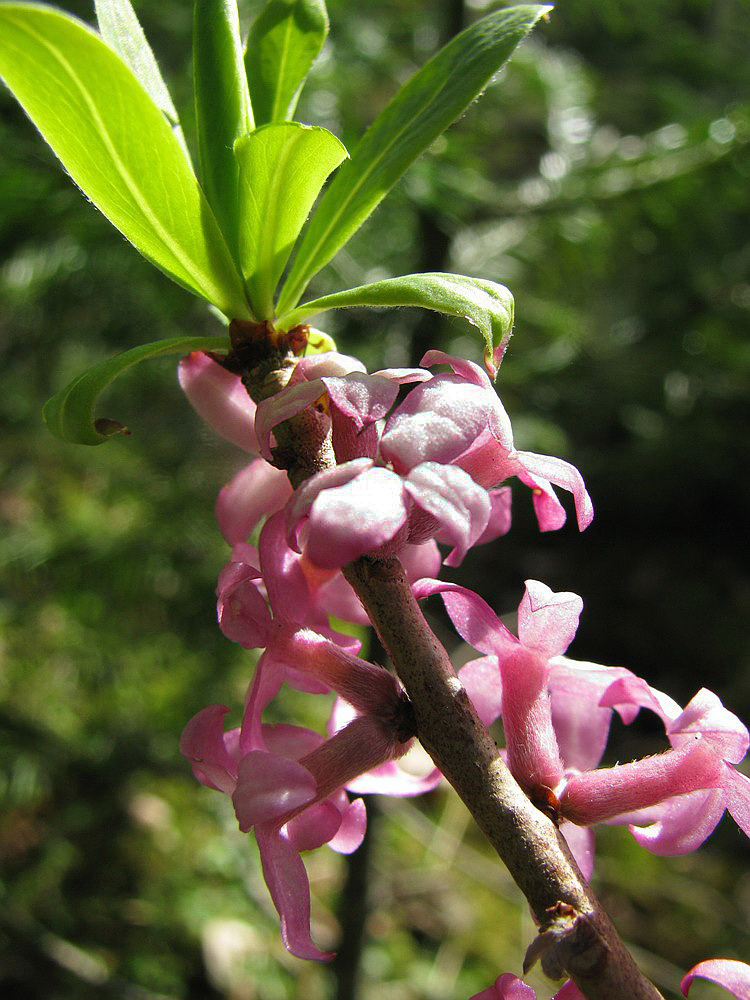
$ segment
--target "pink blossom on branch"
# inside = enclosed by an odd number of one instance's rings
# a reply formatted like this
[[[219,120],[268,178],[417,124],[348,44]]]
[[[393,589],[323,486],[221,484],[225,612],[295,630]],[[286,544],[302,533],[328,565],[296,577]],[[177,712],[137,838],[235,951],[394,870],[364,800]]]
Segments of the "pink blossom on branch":
[[[414,587],[418,597],[439,593],[459,634],[479,651],[497,659],[500,713],[503,719],[508,763],[515,777],[537,803],[551,807],[558,816],[581,828],[602,822],[627,823],[638,844],[655,854],[679,854],[696,849],[712,831],[727,808],[743,831],[750,837],[750,780],[733,768],[745,757],[749,743],[746,727],[710,692],[702,690],[684,710],[629,671],[573,662],[562,655],[575,632],[582,602],[573,594],[555,594],[537,581],[528,581],[518,616],[518,638],[514,637],[481,598],[464,588],[435,580],[420,580]],[[612,711],[616,708],[627,724],[643,706],[652,709],[664,720],[671,749],[652,757],[608,768],[597,768],[605,745]],[[483,721],[493,721],[486,707],[492,702],[493,677],[490,660],[479,675],[470,678],[482,706]],[[580,861],[587,842],[579,838],[569,840]]]
[[[409,716],[396,679],[385,670],[351,657],[318,635],[319,652],[305,666],[324,684],[343,694],[359,714],[327,739],[300,727],[262,725],[251,700],[241,728],[224,733],[223,722],[227,709],[216,704],[201,711],[184,727],[179,750],[192,764],[196,778],[203,784],[231,796],[241,831],[254,830],[259,847],[264,876],[281,919],[283,943],[297,957],[322,961],[332,957],[320,951],[310,938],[310,889],[300,853],[326,844],[344,854],[357,849],[364,833],[366,814],[360,798],[350,803],[343,788],[358,777],[402,756],[410,748]],[[405,794],[397,776],[379,774],[379,791]]]

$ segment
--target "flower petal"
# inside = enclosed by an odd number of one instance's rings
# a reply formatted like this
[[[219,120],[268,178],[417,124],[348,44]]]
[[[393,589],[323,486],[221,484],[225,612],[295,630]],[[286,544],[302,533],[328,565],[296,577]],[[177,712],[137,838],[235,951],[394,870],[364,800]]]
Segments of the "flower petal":
[[[264,878],[281,921],[282,939],[287,950],[298,958],[317,961],[329,961],[334,955],[319,950],[312,940],[310,932],[310,889],[307,874],[299,854],[290,843],[285,834],[276,827],[263,825],[255,829],[255,834],[259,847]]]
[[[466,663],[458,672],[458,676],[475,708],[480,719],[485,726],[490,726],[501,714],[502,700],[502,690],[501,677],[498,659],[496,656],[485,656]]]
[[[436,519],[441,526],[440,538],[455,547],[445,560],[446,565],[453,567],[460,565],[467,551],[478,539],[486,527],[490,516],[490,501],[486,490],[475,484],[469,475],[459,468],[428,462],[419,465],[410,472],[404,482],[404,487],[419,507]]]
[[[682,994],[687,997],[691,984],[695,978],[701,978],[714,983],[727,990],[738,1000],[750,1000],[750,966],[740,961],[723,959],[714,959],[704,961],[693,967],[680,983]]]
[[[577,595],[569,592],[553,592],[548,586],[538,581],[528,579],[525,583],[525,592],[519,606],[518,619],[518,635],[522,644],[547,658],[564,653],[575,635],[584,601]]]
[[[259,446],[254,427],[256,407],[238,376],[232,374],[202,352],[194,352],[181,360],[178,367],[178,378],[181,387],[193,407],[214,431],[243,450],[252,454],[258,454]]]
[[[246,466],[220,491],[215,508],[216,517],[222,536],[231,545],[245,541],[264,516],[282,508],[291,495],[292,489],[285,471],[273,467],[263,460],[259,459]]]
[[[193,764],[193,769],[197,779],[203,784],[231,795],[235,787],[237,778],[237,764],[228,751],[225,741],[224,726],[224,718],[229,710],[225,706],[211,705],[198,712],[186,725],[181,735],[179,745],[180,753]]]
[[[519,641],[500,621],[495,613],[484,600],[472,591],[458,585],[434,579],[424,579],[415,582],[412,589],[418,600],[438,594],[442,597],[449,616],[458,633],[467,643],[480,652],[490,655],[504,656],[520,645]]]
[[[371,553],[392,540],[406,523],[408,515],[407,499],[400,477],[384,468],[366,468],[344,484],[320,489],[312,503],[307,524],[306,555],[312,563],[323,568],[335,568],[344,566],[360,556]],[[311,478],[301,488],[307,498],[315,487],[324,483],[319,477],[328,476],[326,471]]]
[[[315,799],[317,791],[315,778],[306,767],[294,760],[261,750],[252,750],[243,757],[239,763],[237,784],[232,797],[240,829],[245,832],[255,825],[271,822],[284,823],[284,818]]]

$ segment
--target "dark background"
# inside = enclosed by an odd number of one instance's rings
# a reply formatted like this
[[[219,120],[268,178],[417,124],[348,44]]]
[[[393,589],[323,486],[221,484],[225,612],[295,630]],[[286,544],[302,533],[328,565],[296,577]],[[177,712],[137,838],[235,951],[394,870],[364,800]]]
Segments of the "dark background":
[[[563,1],[476,105],[424,156],[311,289],[317,294],[393,274],[445,269],[503,281],[516,296],[516,330],[497,382],[520,447],[566,457],[583,471],[597,514],[588,532],[537,533],[527,490],[514,490],[514,527],[507,539],[473,553],[454,577],[480,591],[500,613],[515,610],[527,577],[583,595],[585,610],[571,656],[629,667],[683,703],[705,684],[745,720],[750,718],[748,530],[750,443],[749,10],[746,0]],[[0,565],[0,993],[10,998],[314,998],[353,995],[331,971],[286,956],[250,838],[240,836],[226,803],[195,785],[176,748],[181,727],[209,701],[239,705],[253,661],[219,634],[212,602],[216,575],[227,555],[210,514],[216,493],[243,458],[210,435],[182,398],[169,361],[142,367],[109,391],[102,410],[128,423],[134,436],[92,449],[60,444],[40,424],[42,402],[87,365],[144,341],[219,330],[203,307],[144,262],[74,188],[6,90],[0,96]],[[382,803],[373,810],[365,947],[360,957],[360,997],[463,999],[519,965],[533,928],[517,896],[452,795],[441,790],[424,801]],[[597,887],[648,973],[672,997],[680,974],[703,957],[749,958],[750,894],[747,842],[729,818],[695,856],[667,861],[640,852],[623,829],[600,832]],[[349,147],[404,80],[457,30],[489,7],[475,2],[333,2],[330,42],[299,104],[298,119],[331,127]],[[480,358],[479,340],[463,325],[403,310],[331,315],[325,325],[341,347],[375,366],[415,363],[430,346]],[[190,135],[190,7],[186,0],[154,0],[136,5]],[[351,902],[339,902],[347,866],[329,851],[310,856],[315,935],[329,947],[354,923]],[[613,754],[623,760],[659,747],[645,718],[633,734],[616,732]],[[287,719],[321,724],[308,700],[292,697],[279,709]],[[68,3],[65,8],[91,21],[90,4]],[[248,24],[258,5],[242,7]]]

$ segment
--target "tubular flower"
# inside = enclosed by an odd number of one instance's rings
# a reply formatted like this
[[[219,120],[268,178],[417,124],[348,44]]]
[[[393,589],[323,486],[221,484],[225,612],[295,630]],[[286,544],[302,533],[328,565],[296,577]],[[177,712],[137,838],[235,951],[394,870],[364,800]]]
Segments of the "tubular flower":
[[[320,951],[311,940],[309,883],[299,852],[327,844],[343,854],[355,850],[364,835],[366,816],[362,800],[349,801],[344,788],[360,776],[375,770],[378,790],[386,794],[406,795],[399,774],[386,774],[378,770],[408,751],[412,734],[408,705],[395,678],[386,670],[353,657],[322,636],[305,629],[286,637],[296,656],[304,658],[299,671],[307,674],[325,690],[333,689],[354,709],[354,717],[327,739],[300,727],[263,725],[259,715],[269,699],[267,689],[260,695],[254,682],[241,727],[224,733],[225,706],[214,705],[200,711],[186,726],[180,742],[181,753],[191,762],[198,781],[231,797],[241,831],[253,829],[259,846],[264,876],[281,919],[283,943],[297,957],[322,961],[332,957]],[[428,784],[412,793],[427,790]]]
[[[575,632],[582,602],[574,594],[555,594],[537,581],[528,581],[518,614],[518,638],[512,635],[483,600],[463,587],[426,579],[414,586],[418,597],[439,593],[459,634],[486,657],[465,666],[461,675],[486,725],[502,714],[509,768],[532,799],[566,822],[561,827],[586,875],[591,875],[593,841],[581,828],[604,822],[627,825],[638,843],[654,854],[683,854],[695,849],[711,834],[726,808],[750,837],[750,780],[734,769],[748,751],[748,731],[711,692],[702,689],[684,710],[625,669],[574,662],[563,655]],[[606,744],[612,712],[615,708],[626,723],[631,722],[641,707],[653,709],[663,720],[671,747],[662,754],[608,768],[597,768]]]

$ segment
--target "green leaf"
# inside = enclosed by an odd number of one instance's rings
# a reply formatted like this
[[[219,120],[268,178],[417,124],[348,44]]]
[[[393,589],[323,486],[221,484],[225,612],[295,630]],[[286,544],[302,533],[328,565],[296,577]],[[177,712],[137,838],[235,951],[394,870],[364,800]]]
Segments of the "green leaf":
[[[309,301],[279,318],[279,324],[286,329],[304,322],[310,317],[326,310],[351,307],[422,307],[447,315],[464,318],[478,328],[484,338],[485,346],[484,352],[485,364],[494,378],[512,331],[514,312],[513,298],[508,288],[490,281],[447,273],[433,272],[392,278],[342,291]]]
[[[99,30],[104,40],[130,68],[153,102],[164,114],[171,126],[186,155],[189,156],[176,110],[151,48],[129,0],[95,0],[95,8]]]
[[[141,361],[171,355],[184,355],[193,351],[224,351],[229,349],[229,337],[180,337],[155,342],[137,347],[93,366],[77,377],[65,388],[48,400],[43,409],[43,417],[50,431],[57,437],[70,442],[92,445],[100,444],[117,434],[129,434],[128,429],[118,422],[107,418],[94,419],[94,407],[101,392],[122,373]]]
[[[239,274],[195,176],[165,118],[121,59],[86,25],[53,9],[18,3],[0,4],[0,74],[79,187],[125,236],[150,261],[179,283],[232,317],[252,319]]]
[[[273,295],[300,231],[326,178],[348,155],[342,143],[327,129],[292,123],[265,125],[235,143],[235,152],[240,170],[240,263],[249,299],[256,316],[261,320],[273,318]]]
[[[250,29],[245,60],[248,81],[257,123],[283,122],[292,118],[302,87],[310,69],[321,50],[328,32],[328,18],[324,0],[269,0]]]
[[[254,125],[249,93],[243,63],[236,0],[195,0],[193,32],[193,73],[200,170],[202,185],[232,252],[237,260],[239,199],[239,170],[232,150],[236,140],[250,132]]]
[[[520,42],[549,7],[524,5],[495,11],[465,30],[432,58],[395,96],[355,147],[350,161],[344,165],[322,198],[299,247],[279,300],[279,311],[283,312],[295,306],[310,280],[352,236],[408,167],[465,109],[483,90]]]

